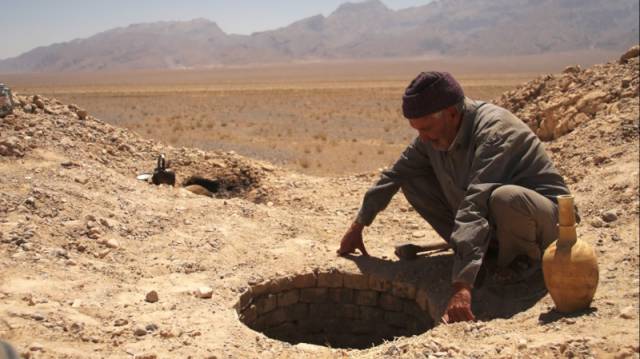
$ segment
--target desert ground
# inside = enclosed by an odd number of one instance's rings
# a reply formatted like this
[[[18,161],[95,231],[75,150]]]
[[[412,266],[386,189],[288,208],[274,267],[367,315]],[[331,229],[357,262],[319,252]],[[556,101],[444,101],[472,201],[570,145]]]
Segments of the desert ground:
[[[3,77],[15,90],[16,110],[0,122],[0,338],[12,342],[24,358],[331,358],[335,357],[392,358],[639,358],[638,107],[638,55],[621,61],[618,53],[605,64],[568,67],[566,63],[515,71],[512,65],[489,68],[489,62],[465,73],[461,64],[452,65],[470,97],[491,100],[511,109],[545,140],[547,150],[575,196],[582,219],[577,229],[579,237],[594,247],[599,259],[600,285],[590,309],[568,315],[557,312],[540,276],[504,287],[490,280],[474,291],[473,309],[479,319],[474,323],[439,324],[450,291],[451,250],[400,262],[393,254],[394,244],[441,241],[399,193],[364,234],[371,257],[336,257],[335,249],[358,209],[364,192],[413,136],[399,112],[401,90],[422,65],[419,61],[393,65],[387,63],[342,65],[328,68],[313,64],[294,65],[285,77],[279,68],[214,70],[191,73],[31,76]],[[177,176],[177,186],[155,186],[135,177],[153,170],[159,153],[166,153]],[[220,186],[210,196],[196,195],[181,186],[192,174],[219,181]]]

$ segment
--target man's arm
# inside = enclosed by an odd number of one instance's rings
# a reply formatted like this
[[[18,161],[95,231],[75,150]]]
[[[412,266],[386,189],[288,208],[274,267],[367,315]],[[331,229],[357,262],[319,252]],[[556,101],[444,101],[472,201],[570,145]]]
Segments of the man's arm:
[[[356,222],[366,226],[370,225],[373,221],[378,213],[386,208],[393,197],[397,193],[405,179],[422,175],[431,168],[427,154],[422,149],[422,145],[417,137],[405,150],[399,158],[390,169],[383,171],[379,180],[366,193],[364,197],[363,202],[356,218]]]
[[[380,178],[375,185],[368,190],[364,197],[362,205],[356,218],[341,240],[340,248],[336,251],[340,255],[344,255],[352,253],[357,249],[364,255],[368,255],[364,246],[362,235],[364,227],[370,225],[378,213],[386,208],[392,198],[397,192],[401,186],[404,179],[424,174],[424,172],[430,170],[430,166],[427,155],[420,148],[419,138],[416,138],[405,150],[401,156],[395,163],[391,169],[383,171]]]
[[[476,148],[473,159],[470,174],[471,179],[464,198],[457,211],[451,241],[455,248],[455,252],[452,276],[452,280],[454,291],[442,320],[446,322],[469,320],[475,320],[471,309],[471,291],[489,243],[490,237],[490,225],[488,220],[490,195],[496,188],[508,182],[513,175],[516,163],[537,150],[537,139],[534,134],[527,129],[519,127],[512,127],[499,120],[493,120],[478,132],[475,143]]]

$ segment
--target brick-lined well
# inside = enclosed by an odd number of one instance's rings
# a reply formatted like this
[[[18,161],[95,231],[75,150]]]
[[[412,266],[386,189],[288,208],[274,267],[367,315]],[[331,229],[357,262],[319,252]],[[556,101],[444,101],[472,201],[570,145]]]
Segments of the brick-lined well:
[[[418,289],[411,283],[393,281],[371,275],[358,274],[329,271],[330,272],[307,273],[274,279],[257,284],[241,295],[236,307],[240,320],[250,328],[263,333],[271,338],[295,344],[300,343],[307,343],[338,348],[351,348],[362,349],[381,344],[385,340],[389,340],[399,336],[409,336],[424,333],[433,326],[433,321],[429,314],[426,292]]]

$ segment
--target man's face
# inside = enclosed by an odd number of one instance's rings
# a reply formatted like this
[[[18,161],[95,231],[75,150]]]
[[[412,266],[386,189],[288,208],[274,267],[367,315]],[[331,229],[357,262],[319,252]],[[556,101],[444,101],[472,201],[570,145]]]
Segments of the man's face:
[[[441,151],[447,151],[453,142],[457,134],[459,128],[461,117],[458,113],[455,107],[449,107],[436,114],[432,114],[419,118],[409,120],[411,126],[418,131],[418,135],[423,142],[430,142],[434,149]]]

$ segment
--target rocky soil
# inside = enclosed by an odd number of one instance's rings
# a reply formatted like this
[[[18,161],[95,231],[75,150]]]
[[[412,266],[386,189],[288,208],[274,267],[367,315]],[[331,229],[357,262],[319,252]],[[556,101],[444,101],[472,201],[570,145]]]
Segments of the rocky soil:
[[[228,152],[169,147],[104,123],[78,107],[35,95],[14,95],[17,108],[0,123],[0,337],[11,342],[25,358],[211,358],[242,357],[425,357],[638,358],[639,253],[638,240],[638,130],[639,103],[638,48],[620,60],[583,70],[576,66],[532,81],[496,100],[526,121],[547,143],[547,148],[574,193],[583,219],[577,234],[596,248],[600,267],[600,286],[590,310],[566,316],[555,312],[549,295],[532,298],[529,284],[503,289],[489,284],[476,291],[473,302],[478,322],[439,325],[424,334],[393,340],[366,350],[333,349],[321,346],[280,342],[250,329],[239,321],[235,306],[242,294],[263,281],[296,274],[337,270],[387,278],[427,290],[431,316],[441,313],[448,298],[451,257],[450,251],[408,262],[395,260],[392,246],[400,242],[439,240],[399,194],[365,234],[371,258],[339,258],[334,255],[340,239],[358,209],[361,197],[378,174],[370,173],[334,178],[307,177]],[[153,171],[158,153],[165,153],[177,175],[177,187],[157,186],[135,179],[138,174]],[[220,190],[212,197],[198,196],[179,185],[192,174],[220,181]]]

